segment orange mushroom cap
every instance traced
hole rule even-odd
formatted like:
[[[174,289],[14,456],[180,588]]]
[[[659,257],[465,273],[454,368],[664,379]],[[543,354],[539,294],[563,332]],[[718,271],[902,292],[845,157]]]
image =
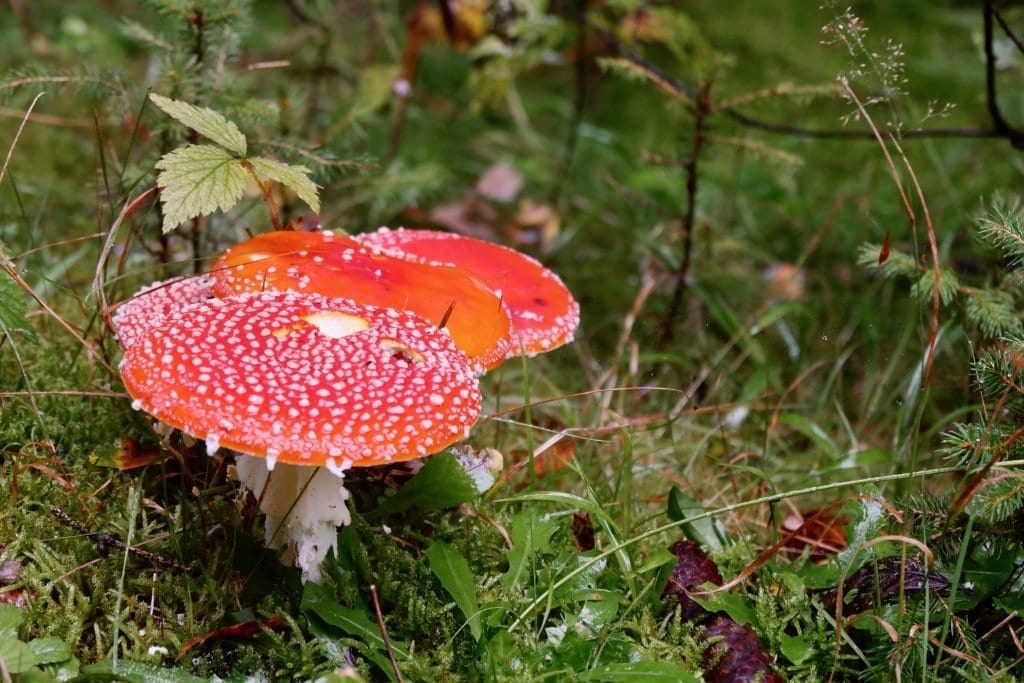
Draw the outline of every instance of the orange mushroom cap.
[[[189,304],[140,329],[125,348],[120,371],[134,406],[191,435],[205,440],[211,453],[221,446],[268,459],[268,469],[276,462],[326,466],[333,471],[417,458],[438,451],[465,436],[479,414],[481,400],[475,376],[451,338],[426,320],[407,312],[360,305],[349,300],[289,292],[263,292]]]
[[[216,262],[211,272],[213,293],[220,297],[263,290],[285,290],[351,299],[362,304],[410,311],[438,326],[443,322],[456,344],[466,355],[475,370],[482,371],[498,365],[506,357],[510,345],[509,318],[496,294],[470,271],[457,267],[438,268],[385,254],[378,250],[364,246],[349,237],[325,232],[276,231],[260,235],[230,248]]]
[[[513,336],[508,356],[523,354],[529,356],[554,349],[571,341],[580,320],[579,306],[562,281],[535,259],[505,246],[456,234],[437,231],[381,228],[375,232],[359,235],[355,239],[364,246],[376,248],[395,255],[401,254],[435,265],[450,265],[470,270],[500,296],[509,313]]]

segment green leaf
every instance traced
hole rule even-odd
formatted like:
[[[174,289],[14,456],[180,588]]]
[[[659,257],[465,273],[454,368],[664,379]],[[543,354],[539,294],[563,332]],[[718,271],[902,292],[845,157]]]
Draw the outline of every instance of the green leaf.
[[[273,181],[278,182],[293,190],[300,199],[309,205],[314,212],[319,212],[320,208],[318,193],[318,186],[311,181],[309,177],[310,170],[302,166],[290,165],[275,160],[259,157],[255,157],[247,160],[254,172],[261,182]]]
[[[28,644],[39,664],[54,664],[66,661],[72,659],[72,653],[68,644],[58,638],[49,637],[31,640]]]
[[[459,552],[443,541],[438,540],[433,542],[427,549],[425,553],[431,571],[437,576],[445,590],[454,598],[456,604],[467,618],[470,630],[475,640],[479,641],[482,633],[475,579],[467,561]]]
[[[171,117],[198,133],[239,156],[245,156],[247,149],[246,138],[235,124],[216,112],[210,109],[198,107],[182,101],[175,100],[151,93],[150,100]]]
[[[429,459],[420,471],[390,498],[386,499],[381,505],[370,513],[373,517],[397,513],[413,507],[436,510],[451,508],[475,499],[480,496],[472,479],[461,466],[452,454],[444,452]]]
[[[611,664],[580,674],[577,680],[584,681],[600,681],[606,683],[641,683],[663,681],[667,683],[698,683],[699,679],[691,672],[672,662],[666,661],[642,661]]]
[[[683,529],[688,538],[714,551],[721,551],[726,547],[727,533],[721,523],[715,518],[706,517],[692,522],[683,524]],[[708,512],[700,503],[688,497],[678,487],[672,486],[668,497],[667,516],[672,521],[679,521]]]
[[[0,642],[0,662],[3,662],[5,669],[12,674],[20,674],[32,668],[38,664],[34,654],[27,644],[14,638],[2,638]]]
[[[808,659],[813,653],[813,647],[805,638],[796,636],[789,635],[784,632],[780,634],[780,649],[782,654],[792,663],[798,665]]]
[[[361,640],[368,645],[383,651],[386,646],[377,624],[363,611],[344,607],[337,604],[329,590],[322,586],[314,583],[305,583],[300,609],[311,612],[325,622]],[[392,641],[392,650],[399,659],[409,658],[408,650]]]
[[[106,660],[83,668],[86,675],[117,676],[116,680],[144,683],[201,683],[209,679],[199,678],[180,669],[161,667],[150,664],[125,660],[119,660],[115,663],[110,660]]]
[[[0,639],[9,635],[7,634],[16,634],[17,630],[24,621],[25,615],[24,610],[9,604],[0,604]]]
[[[241,197],[249,180],[249,176],[239,161],[222,148],[209,145],[189,145],[166,154],[157,163],[157,168],[161,170],[157,182],[160,188],[164,212],[163,232],[169,232],[182,222],[200,215],[208,215],[217,210],[230,210]]]
[[[557,527],[557,521],[541,514],[534,506],[513,515],[509,530],[509,534],[514,547],[509,551],[509,568],[502,580],[507,587],[515,586],[527,571],[530,562],[535,554],[540,551],[550,551],[550,539]]]
[[[709,612],[723,611],[736,622],[747,625],[753,625],[757,620],[753,609],[746,598],[741,595],[721,591],[699,596],[691,596],[694,601]]]

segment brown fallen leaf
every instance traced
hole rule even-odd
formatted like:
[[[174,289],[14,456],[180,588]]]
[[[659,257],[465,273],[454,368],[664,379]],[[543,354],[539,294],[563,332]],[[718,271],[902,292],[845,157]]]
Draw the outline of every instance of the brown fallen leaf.
[[[593,524],[588,513],[582,511],[578,511],[573,513],[572,532],[575,543],[579,552],[585,552],[591,550],[595,547],[594,529]]]
[[[151,463],[160,456],[160,448],[153,446],[144,446],[132,439],[128,438],[123,438],[120,447],[115,456],[115,460],[118,467],[121,471],[126,471],[141,468]]]
[[[706,614],[706,610],[694,601],[689,593],[700,588],[705,583],[722,584],[723,580],[716,565],[700,548],[697,543],[685,539],[672,545],[668,550],[678,558],[676,565],[662,594],[662,598],[671,598],[680,607],[680,619],[685,622]]]
[[[750,628],[736,622],[725,614],[716,613],[705,623],[705,638],[711,643],[704,654],[703,666],[705,667],[704,680],[710,683],[782,683],[783,677],[771,668],[771,658],[764,649],[758,637]]]
[[[901,557],[892,556],[867,564],[845,579],[842,585],[844,607],[843,612],[851,615],[863,612],[896,599],[902,593],[920,592],[927,588],[933,592],[949,588],[951,584],[945,576],[927,571],[918,561],[912,558],[906,558],[906,563],[901,565]],[[830,612],[834,612],[839,593],[839,586],[820,592],[823,604]]]
[[[756,634],[749,628],[736,622],[724,613],[710,614],[689,595],[706,583],[721,585],[723,580],[717,566],[695,542],[685,539],[674,544],[668,550],[678,558],[661,598],[668,598],[677,605],[682,622],[704,623],[704,639],[709,643],[703,658],[704,680],[710,683],[743,683],[759,681],[763,683],[780,683],[784,679],[771,668],[772,657],[764,648]]]
[[[843,550],[847,543],[845,525],[849,522],[846,518],[820,509],[803,513],[795,512],[789,515],[783,520],[782,527],[787,534],[787,538],[782,548],[790,556],[799,557],[807,550],[812,561],[821,562]]]
[[[284,619],[280,617],[271,617],[260,620],[251,620],[238,624],[213,630],[190,639],[183,644],[177,658],[178,662],[192,649],[210,640],[226,638],[245,638],[254,636],[262,632],[262,627],[277,631],[284,626]]]

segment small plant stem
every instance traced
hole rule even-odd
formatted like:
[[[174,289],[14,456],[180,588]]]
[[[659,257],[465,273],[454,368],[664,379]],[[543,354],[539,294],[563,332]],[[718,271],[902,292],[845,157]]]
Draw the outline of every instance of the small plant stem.
[[[274,230],[284,230],[282,224],[268,186],[259,179],[252,166],[247,160],[242,160],[241,164],[254,180],[260,190],[263,199],[267,207]]]
[[[397,680],[401,683],[404,681],[396,659],[384,621],[378,595],[377,589],[375,585],[371,584],[370,589],[373,601],[377,621],[382,637],[384,641],[387,653]]]
[[[694,128],[689,157],[683,166],[686,177],[685,190],[686,208],[682,218],[679,232],[682,242],[680,263],[677,269],[675,286],[669,308],[662,325],[658,348],[663,351],[673,338],[673,329],[684,301],[692,261],[693,239],[695,223],[699,173],[699,161],[706,138],[704,133],[706,120],[711,111],[710,82],[703,82],[699,90],[694,111]]]

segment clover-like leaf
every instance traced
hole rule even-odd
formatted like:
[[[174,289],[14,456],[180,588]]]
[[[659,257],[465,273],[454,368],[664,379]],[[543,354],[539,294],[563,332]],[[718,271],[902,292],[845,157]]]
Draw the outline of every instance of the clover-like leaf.
[[[203,108],[181,101],[171,99],[151,92],[150,100],[171,117],[203,136],[207,138],[240,156],[245,156],[247,149],[247,142],[245,137],[236,125],[217,112],[207,108]]]
[[[260,157],[255,157],[247,160],[254,172],[261,182],[273,181],[278,182],[293,190],[299,198],[307,204],[315,212],[319,212],[320,208],[318,193],[318,186],[312,182],[309,177],[310,170],[302,166],[286,164],[272,159]]]
[[[164,212],[163,232],[169,232],[182,222],[200,215],[208,215],[217,210],[229,210],[239,201],[249,180],[249,176],[241,162],[224,149],[211,145],[189,145],[170,152],[162,157],[156,165],[160,172],[157,183],[160,188]]]

